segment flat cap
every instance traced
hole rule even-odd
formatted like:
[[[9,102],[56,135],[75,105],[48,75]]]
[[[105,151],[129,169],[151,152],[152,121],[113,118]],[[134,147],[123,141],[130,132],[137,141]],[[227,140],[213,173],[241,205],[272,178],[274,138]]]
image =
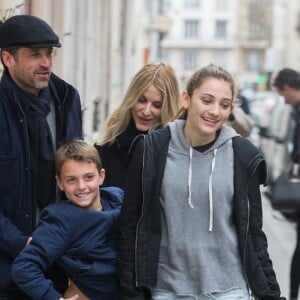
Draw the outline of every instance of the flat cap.
[[[6,20],[0,27],[0,48],[4,49],[10,47],[18,46],[30,48],[57,47],[61,47],[58,36],[54,32],[52,28],[43,20],[37,17],[29,15],[16,15]]]

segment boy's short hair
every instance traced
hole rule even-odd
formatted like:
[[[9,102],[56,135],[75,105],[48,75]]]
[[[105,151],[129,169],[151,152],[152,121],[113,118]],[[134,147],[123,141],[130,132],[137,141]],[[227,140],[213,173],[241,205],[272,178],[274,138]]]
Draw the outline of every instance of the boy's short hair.
[[[300,73],[295,70],[289,68],[285,68],[281,70],[280,70],[275,78],[274,83],[273,81],[273,86],[277,87],[279,90],[283,90],[284,89],[284,85],[288,85],[288,86],[298,90],[300,89]]]
[[[59,177],[64,163],[68,160],[71,160],[96,163],[95,164],[100,173],[102,167],[102,163],[99,154],[95,147],[82,140],[72,140],[67,142],[60,146],[56,153],[55,159],[56,173]]]

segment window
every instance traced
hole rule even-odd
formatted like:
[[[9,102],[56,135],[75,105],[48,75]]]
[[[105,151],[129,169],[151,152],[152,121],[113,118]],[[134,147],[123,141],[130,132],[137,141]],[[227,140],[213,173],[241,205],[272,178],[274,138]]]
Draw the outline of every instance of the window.
[[[247,53],[246,57],[246,61],[247,67],[246,65],[247,70],[252,71],[259,71],[263,69],[263,53],[260,51],[251,51]]]
[[[190,9],[196,8],[200,8],[201,5],[201,1],[199,0],[185,0],[184,3],[184,8],[192,8]]]
[[[198,54],[196,50],[184,50],[183,54],[184,70],[193,70],[197,69],[198,61]]]
[[[228,0],[215,0],[215,10],[218,11],[224,11],[228,10]]]
[[[184,23],[184,34],[185,38],[198,38],[199,36],[199,21],[197,20],[185,20]]]
[[[252,21],[249,25],[249,39],[251,40],[264,39],[265,37],[265,26],[260,22],[256,21]]]
[[[300,33],[300,12],[299,10],[297,17],[296,25],[296,29],[299,35]]]
[[[168,12],[171,8],[172,7],[171,0],[163,0],[162,5],[162,12]]]
[[[145,3],[145,8],[148,13],[151,14],[152,10],[152,1],[150,0],[146,0]]]
[[[250,0],[250,10],[257,11],[263,11],[267,8],[268,4],[267,2],[269,1],[266,0]]]
[[[96,132],[99,130],[100,120],[100,106],[101,100],[98,96],[94,101],[93,106],[93,121],[92,123],[93,131]]]
[[[224,67],[226,68],[225,64],[227,60],[227,52],[223,50],[214,50],[213,53],[212,57],[212,61],[213,63],[222,67]]]
[[[169,50],[162,48],[158,49],[160,50],[159,53],[159,60],[162,61],[168,61],[168,56],[169,58],[168,51]]]
[[[226,38],[227,24],[227,22],[225,21],[217,20],[215,24],[215,37],[218,38]]]

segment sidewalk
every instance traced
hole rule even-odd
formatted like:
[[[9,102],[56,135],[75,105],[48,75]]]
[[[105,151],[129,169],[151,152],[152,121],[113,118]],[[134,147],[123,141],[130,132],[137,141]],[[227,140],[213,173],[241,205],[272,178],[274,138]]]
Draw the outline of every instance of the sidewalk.
[[[267,236],[268,241],[269,245],[269,253],[272,260],[273,264],[281,290],[283,296],[288,297],[289,289],[289,277],[290,265],[291,259],[295,245],[296,233],[295,224],[286,220],[280,213],[272,209],[269,199],[262,192],[263,218],[263,228]],[[300,299],[300,296],[297,298]]]

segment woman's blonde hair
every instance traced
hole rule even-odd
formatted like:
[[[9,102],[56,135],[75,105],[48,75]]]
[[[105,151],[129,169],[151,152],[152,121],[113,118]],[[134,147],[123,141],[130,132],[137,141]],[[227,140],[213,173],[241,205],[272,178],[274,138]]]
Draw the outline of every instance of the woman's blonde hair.
[[[128,88],[121,104],[110,116],[107,121],[103,136],[98,143],[100,145],[107,144],[105,143],[113,144],[117,136],[121,134],[128,126],[132,117],[131,109],[149,86],[153,85],[155,87],[161,92],[162,96],[161,120],[158,124],[154,124],[154,127],[160,126],[164,126],[174,118],[179,109],[180,97],[179,87],[175,73],[172,67],[162,62],[150,63],[142,67],[134,77]]]
[[[229,83],[232,93],[232,100],[234,99],[235,91],[235,85],[233,77],[230,73],[221,67],[213,64],[211,64],[198,70],[191,76],[187,82],[186,87],[186,91],[189,97],[192,97],[194,90],[200,87],[205,80],[205,79],[210,78],[215,78]],[[186,109],[182,107],[177,114],[174,119],[187,119],[187,109]]]

